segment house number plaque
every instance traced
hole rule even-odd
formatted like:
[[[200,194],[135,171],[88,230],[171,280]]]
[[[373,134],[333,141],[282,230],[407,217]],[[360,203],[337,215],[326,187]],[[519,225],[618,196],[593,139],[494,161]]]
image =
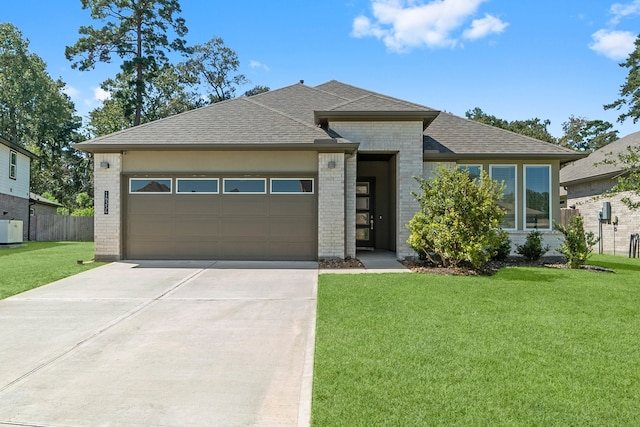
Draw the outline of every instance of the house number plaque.
[[[109,191],[104,191],[104,214],[107,215],[109,214]]]

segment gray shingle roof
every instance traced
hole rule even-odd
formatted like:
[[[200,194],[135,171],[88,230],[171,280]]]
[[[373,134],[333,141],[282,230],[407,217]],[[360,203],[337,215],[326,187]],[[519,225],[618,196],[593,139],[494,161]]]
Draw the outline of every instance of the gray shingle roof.
[[[615,160],[615,155],[626,151],[628,146],[640,147],[640,132],[635,132],[613,142],[599,149],[592,153],[587,157],[576,161],[566,166],[560,170],[560,184],[565,185],[575,182],[594,180],[614,176],[620,174],[622,170],[619,166],[608,164],[598,164],[607,158],[610,153]]]
[[[559,146],[488,125],[453,115],[449,113],[441,112],[425,131],[423,145],[425,152],[425,156],[442,157],[486,156],[499,157],[536,157],[557,158],[563,160],[572,160],[580,158],[585,155]]]

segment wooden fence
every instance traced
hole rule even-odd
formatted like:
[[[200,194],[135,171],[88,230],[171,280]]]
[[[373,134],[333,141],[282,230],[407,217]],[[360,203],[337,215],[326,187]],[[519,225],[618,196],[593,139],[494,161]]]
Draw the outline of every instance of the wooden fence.
[[[577,215],[580,215],[580,211],[578,209],[562,208],[560,214],[560,218],[559,223],[565,227],[567,227],[569,223],[570,218]]]
[[[30,229],[30,240],[35,241],[93,241],[94,237],[94,217],[51,215],[35,215],[31,216]]]

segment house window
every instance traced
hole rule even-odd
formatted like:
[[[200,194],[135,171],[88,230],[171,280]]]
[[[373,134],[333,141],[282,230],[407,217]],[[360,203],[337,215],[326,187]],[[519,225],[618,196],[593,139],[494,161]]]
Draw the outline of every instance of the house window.
[[[12,180],[17,178],[17,152],[12,150],[11,149],[10,154],[9,176]]]
[[[172,178],[130,178],[130,193],[160,194],[171,193],[172,191]]]
[[[219,180],[216,178],[176,178],[176,192],[186,194],[219,194]]]
[[[461,164],[457,166],[460,170],[463,170],[468,172],[470,177],[475,180],[480,178],[481,173],[482,169],[482,165]]]
[[[223,193],[228,194],[240,193],[247,194],[266,194],[266,178],[223,178]]]
[[[505,229],[517,229],[517,188],[516,165],[490,165],[490,174],[492,179],[504,184],[505,186],[503,197],[500,199],[499,204],[506,212],[501,225]]]
[[[272,194],[285,194],[314,193],[314,185],[313,187],[314,180],[309,178],[272,178],[270,181]]]
[[[526,220],[525,229],[538,229],[551,230],[550,214],[551,202],[551,169],[550,165],[524,165],[524,176]]]

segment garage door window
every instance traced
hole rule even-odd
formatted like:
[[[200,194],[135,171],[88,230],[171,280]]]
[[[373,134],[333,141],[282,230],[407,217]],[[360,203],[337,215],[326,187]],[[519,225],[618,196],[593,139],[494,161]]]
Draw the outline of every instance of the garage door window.
[[[172,178],[131,178],[129,182],[130,182],[130,193],[162,194],[172,192]]]
[[[307,178],[271,178],[271,194],[293,194],[306,193],[313,194],[314,190],[313,179]]]
[[[247,194],[266,194],[266,178],[225,178],[223,181],[223,193],[228,194],[240,193]]]
[[[210,178],[177,178],[176,183],[177,193],[182,194],[219,194],[219,180]]]

